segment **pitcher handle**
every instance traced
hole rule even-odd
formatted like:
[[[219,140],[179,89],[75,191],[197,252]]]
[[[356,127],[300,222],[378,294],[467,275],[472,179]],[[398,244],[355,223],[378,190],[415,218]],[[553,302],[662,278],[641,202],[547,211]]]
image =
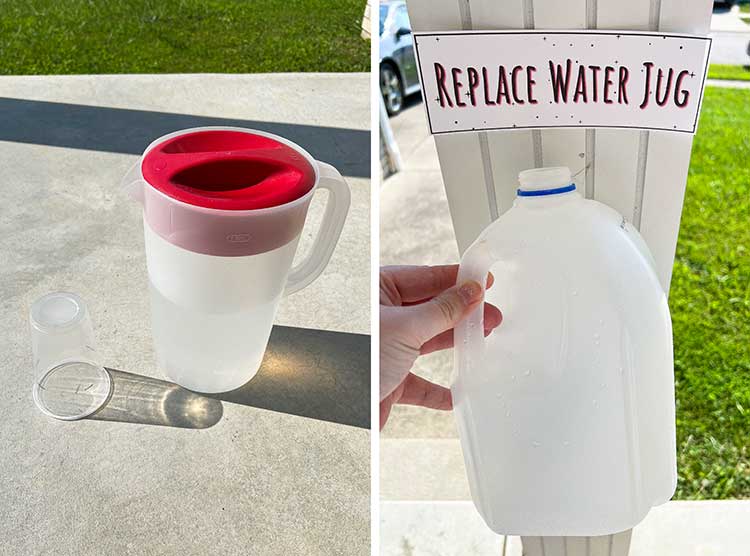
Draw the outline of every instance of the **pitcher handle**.
[[[322,273],[329,261],[339,238],[349,209],[351,195],[349,187],[339,172],[332,166],[322,162],[318,162],[320,177],[318,186],[329,191],[325,211],[316,237],[310,251],[305,258],[291,269],[283,295],[287,295],[297,292],[310,284]]]

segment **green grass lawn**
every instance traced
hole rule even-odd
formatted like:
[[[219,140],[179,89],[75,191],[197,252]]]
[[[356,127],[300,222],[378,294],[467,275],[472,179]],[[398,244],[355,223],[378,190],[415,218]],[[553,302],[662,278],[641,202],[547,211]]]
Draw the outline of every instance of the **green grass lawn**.
[[[709,65],[708,78],[713,79],[736,80],[750,81],[750,66],[749,66],[714,64]]]
[[[370,42],[359,37],[365,4],[364,0],[98,0],[31,0],[23,2],[0,0],[0,74],[55,74],[243,72],[323,72],[370,71]]]
[[[674,327],[679,479],[677,498],[750,498],[750,164],[750,90],[707,87],[697,135],[694,144],[670,296]]]

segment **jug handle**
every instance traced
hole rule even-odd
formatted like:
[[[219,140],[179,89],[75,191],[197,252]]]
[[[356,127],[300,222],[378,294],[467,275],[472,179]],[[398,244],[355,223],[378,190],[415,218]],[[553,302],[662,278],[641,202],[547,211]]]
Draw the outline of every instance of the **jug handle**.
[[[138,159],[130,168],[121,181],[121,185],[129,196],[141,204],[143,204],[143,186],[144,182],[142,176],[140,168],[141,162],[141,157],[138,157]]]
[[[289,275],[284,293],[286,295],[297,292],[311,283],[323,272],[329,261],[339,238],[349,209],[351,194],[349,187],[339,172],[331,165],[321,162],[317,162],[319,170],[319,180],[318,187],[329,190],[325,211],[317,235],[309,252],[303,260],[292,268]]]
[[[482,301],[470,312],[468,316],[455,327],[454,337],[455,349],[454,356],[455,368],[454,373],[458,373],[458,369],[466,368],[471,358],[480,356],[485,347],[484,326],[484,302],[485,286],[489,269],[491,265],[491,257],[485,242],[481,239],[468,249],[461,261],[456,283],[461,284],[468,280],[474,280],[482,286]]]

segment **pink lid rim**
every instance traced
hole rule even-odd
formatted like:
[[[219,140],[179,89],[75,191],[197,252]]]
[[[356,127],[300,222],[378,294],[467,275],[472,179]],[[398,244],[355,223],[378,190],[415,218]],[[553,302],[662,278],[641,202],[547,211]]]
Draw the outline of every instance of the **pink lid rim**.
[[[161,136],[150,143],[144,151],[138,164],[138,171],[144,184],[148,185],[152,190],[171,202],[195,210],[213,213],[222,213],[229,215],[271,214],[293,208],[297,205],[306,203],[314,194],[320,178],[320,172],[317,162],[307,151],[295,143],[277,135],[253,129],[229,126],[205,126],[180,130]],[[310,190],[302,196],[286,203],[264,208],[248,209],[223,209],[206,207],[190,204],[170,196],[152,185],[143,177],[142,162],[149,151],[166,141],[179,136],[203,131],[236,131],[261,136],[274,140],[291,148],[303,156],[313,170],[314,178],[313,184]]]

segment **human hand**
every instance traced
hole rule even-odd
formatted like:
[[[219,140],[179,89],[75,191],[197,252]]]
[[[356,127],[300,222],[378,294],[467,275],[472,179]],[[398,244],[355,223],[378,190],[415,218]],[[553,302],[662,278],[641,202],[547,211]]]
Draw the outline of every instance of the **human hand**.
[[[385,425],[393,405],[398,403],[423,406],[428,408],[446,410],[453,409],[450,390],[419,377],[410,372],[417,356],[453,347],[453,327],[466,317],[483,300],[483,292],[480,284],[472,280],[456,286],[458,265],[439,266],[398,266],[380,268],[380,429]],[[488,334],[502,322],[502,315],[495,306],[484,304],[484,333]],[[492,287],[493,277],[488,275],[487,288]]]

